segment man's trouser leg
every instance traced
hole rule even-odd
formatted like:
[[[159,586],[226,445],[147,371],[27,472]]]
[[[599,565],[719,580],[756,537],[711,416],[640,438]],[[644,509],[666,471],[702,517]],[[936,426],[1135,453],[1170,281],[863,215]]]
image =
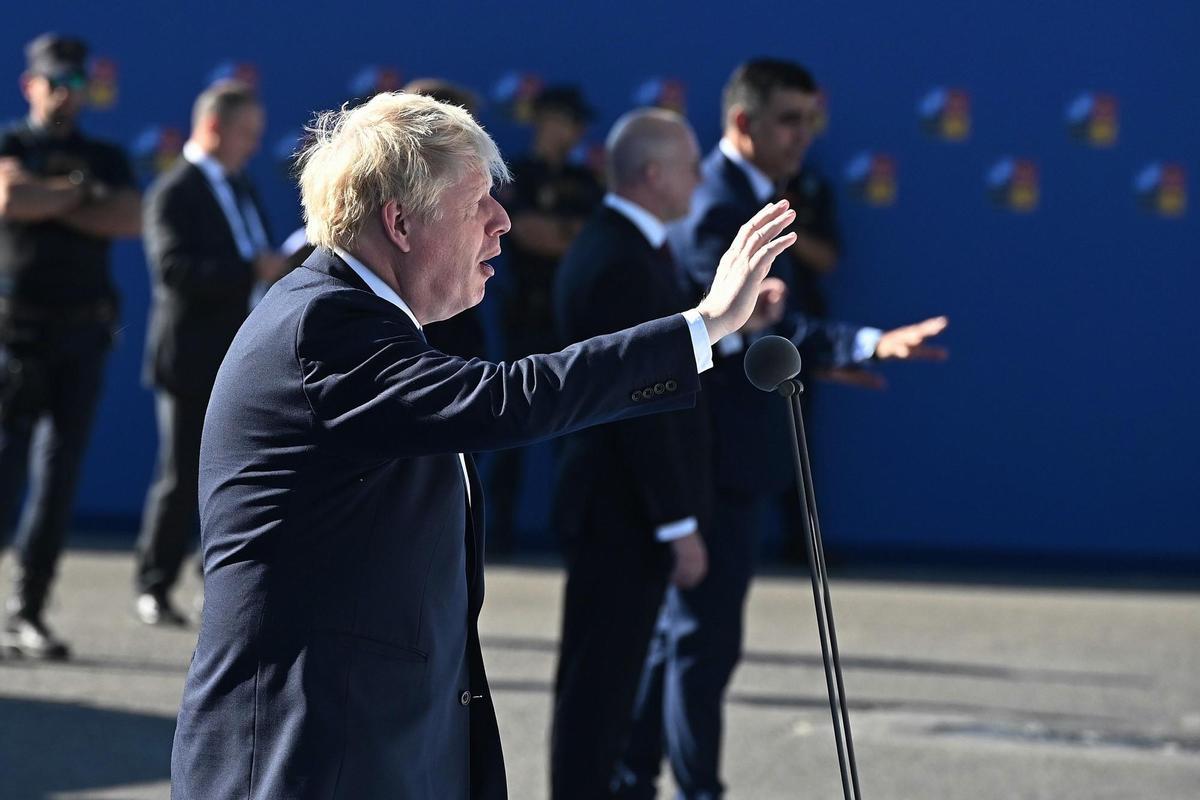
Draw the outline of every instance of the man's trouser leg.
[[[56,345],[45,376],[47,407],[33,434],[29,496],[15,542],[17,573],[10,609],[31,619],[41,615],[54,577],[71,517],[79,473],[102,388],[104,369],[109,346],[109,334],[102,324],[75,327],[57,332]]]
[[[138,593],[166,594],[175,583],[197,527],[197,494],[200,442],[207,399],[207,395],[178,395],[159,389],[155,398],[159,445],[154,480],[148,492],[137,546],[136,585]]]
[[[667,754],[681,797],[691,800],[707,800],[721,797],[724,787],[720,780],[720,751],[723,728],[723,705],[725,692],[742,652],[744,607],[765,515],[766,503],[760,498],[719,492],[716,503],[712,535],[708,537],[709,572],[705,580],[692,590],[669,589],[664,609],[668,656],[663,675],[663,697],[664,741]]]
[[[667,582],[671,562],[668,546],[655,541],[651,525],[631,523],[619,509],[622,504],[617,500],[603,508],[594,509],[583,526],[584,531],[569,557],[551,739],[551,796],[557,800],[592,800],[609,796],[614,770],[629,738],[635,693]]]

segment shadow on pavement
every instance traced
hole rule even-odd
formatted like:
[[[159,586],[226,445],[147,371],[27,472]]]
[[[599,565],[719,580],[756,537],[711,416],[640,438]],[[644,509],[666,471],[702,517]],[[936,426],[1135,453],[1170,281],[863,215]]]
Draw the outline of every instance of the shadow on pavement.
[[[991,664],[963,663],[906,658],[859,656],[847,656],[842,659],[843,668],[875,671],[938,675],[944,676],[1020,682],[1057,683],[1075,686],[1080,685],[1123,687],[1147,689],[1153,688],[1155,682],[1149,676],[1095,671],[1018,667]],[[742,663],[764,666],[797,666],[813,668],[822,666],[822,659],[817,655],[781,652],[749,650],[742,655]],[[483,647],[512,651],[537,652],[552,654],[557,652],[557,641],[547,638],[500,636],[485,636],[482,640]]]
[[[75,703],[0,697],[0,797],[27,800],[41,800],[52,793],[91,790],[134,784],[169,780],[170,754],[175,724],[174,717],[120,711]]]

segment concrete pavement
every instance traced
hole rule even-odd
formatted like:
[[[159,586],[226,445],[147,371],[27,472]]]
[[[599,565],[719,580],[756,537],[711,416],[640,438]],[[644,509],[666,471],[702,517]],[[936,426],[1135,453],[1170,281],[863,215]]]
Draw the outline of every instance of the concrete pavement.
[[[1200,594],[1192,590],[1119,589],[960,582],[940,574],[927,581],[835,576],[832,588],[864,798],[875,800],[971,799],[1195,800],[1200,797]],[[126,550],[72,549],[65,559],[50,621],[74,645],[75,659],[63,664],[0,660],[0,799],[91,798],[130,800],[168,797],[170,736],[195,631],[147,629],[132,618],[131,556]],[[801,573],[760,578],[751,594],[746,659],[736,676],[727,708],[725,771],[731,800],[841,797],[809,583]],[[482,631],[509,767],[510,794],[516,800],[545,798],[547,727],[563,573],[552,565],[491,566]],[[198,587],[191,575],[177,596],[185,608]]]

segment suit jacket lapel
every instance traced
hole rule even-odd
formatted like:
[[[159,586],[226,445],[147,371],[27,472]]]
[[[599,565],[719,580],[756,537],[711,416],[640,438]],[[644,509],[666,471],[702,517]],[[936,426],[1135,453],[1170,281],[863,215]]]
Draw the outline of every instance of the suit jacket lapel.
[[[215,189],[201,169],[190,162],[186,162],[190,180],[197,185],[198,202],[206,204],[214,229],[220,229],[227,242],[228,249],[240,259],[241,255],[234,232],[230,227],[230,223],[216,195]],[[198,200],[202,194],[205,200]]]
[[[744,171],[721,152],[718,147],[714,152],[714,158],[719,159],[718,164],[723,182],[727,185],[747,208],[758,208],[763,205],[755,194],[752,184]]]

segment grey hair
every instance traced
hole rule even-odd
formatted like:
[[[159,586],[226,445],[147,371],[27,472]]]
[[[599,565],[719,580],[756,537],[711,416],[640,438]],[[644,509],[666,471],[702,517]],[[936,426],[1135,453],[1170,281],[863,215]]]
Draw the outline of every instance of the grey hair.
[[[308,241],[316,246],[345,247],[352,243],[372,214],[394,199],[406,212],[422,218],[438,218],[440,194],[473,168],[489,176],[494,183],[507,183],[512,177],[493,140],[466,110],[415,93],[380,93],[361,106],[320,113],[308,128],[311,138],[299,158],[301,197]]]
[[[198,96],[193,105],[192,122],[194,128],[199,128],[203,120],[214,115],[220,124],[227,124],[240,109],[250,106],[258,106],[260,102],[254,88],[237,80],[221,80],[208,87]]]
[[[606,168],[608,184],[614,188],[627,187],[639,183],[648,164],[668,155],[678,143],[680,131],[690,134],[691,130],[685,118],[676,112],[658,108],[641,108],[628,112],[618,119],[611,129],[606,140]]]

